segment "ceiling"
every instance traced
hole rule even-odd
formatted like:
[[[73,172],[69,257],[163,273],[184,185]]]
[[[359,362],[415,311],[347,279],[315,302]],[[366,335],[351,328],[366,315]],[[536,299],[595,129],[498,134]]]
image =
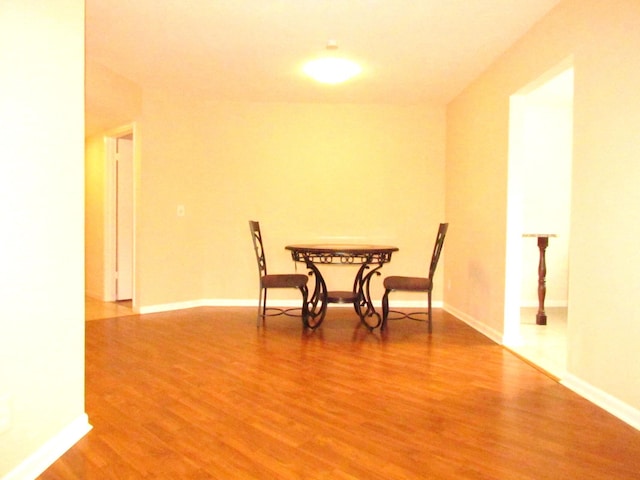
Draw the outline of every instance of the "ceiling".
[[[99,63],[145,88],[172,88],[210,95],[220,99],[252,101],[305,102],[401,103],[448,102],[561,0],[303,0],[86,0],[86,54],[89,61]],[[336,40],[339,46],[337,53],[362,63],[363,72],[358,78],[340,86],[317,85],[301,74],[303,61],[327,53],[325,46],[329,40]]]

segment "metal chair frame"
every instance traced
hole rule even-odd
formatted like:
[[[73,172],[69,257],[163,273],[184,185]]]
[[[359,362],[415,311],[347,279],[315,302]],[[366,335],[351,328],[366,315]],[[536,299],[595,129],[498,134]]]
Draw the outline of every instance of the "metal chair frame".
[[[257,326],[264,322],[265,317],[270,316],[284,315],[291,316],[301,316],[304,327],[309,327],[308,322],[308,289],[307,285],[308,279],[308,275],[298,274],[269,274],[267,270],[267,265],[262,237],[259,222],[255,221],[249,221],[250,230],[257,262],[259,275],[259,294],[258,303]],[[301,292],[302,298],[302,304],[301,308],[289,308],[267,307],[267,291],[271,288],[296,288]],[[300,315],[291,312],[302,310]]]
[[[441,223],[438,230],[429,268],[429,277],[417,277],[395,276],[386,277],[383,282],[385,288],[385,292],[382,299],[382,304],[383,316],[381,326],[381,331],[386,328],[390,312],[398,315],[391,319],[396,320],[406,318],[414,320],[421,320],[420,315],[427,315],[428,328],[428,332],[432,334],[432,300],[433,280],[443,246],[448,227],[448,223]],[[426,292],[428,297],[428,310],[406,313],[389,309],[389,294],[393,291],[403,291]]]

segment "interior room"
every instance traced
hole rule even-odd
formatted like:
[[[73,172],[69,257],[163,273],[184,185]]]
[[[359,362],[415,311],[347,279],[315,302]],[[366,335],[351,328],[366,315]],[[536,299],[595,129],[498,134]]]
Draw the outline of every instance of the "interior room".
[[[0,139],[8,160],[2,162],[0,219],[8,232],[1,259],[8,281],[1,293],[0,477],[35,478],[95,431],[88,405],[87,341],[98,329],[127,330],[121,322],[103,323],[105,313],[89,313],[95,301],[112,315],[162,322],[201,309],[246,309],[255,334],[256,270],[247,221],[259,220],[265,233],[270,270],[305,273],[284,246],[301,243],[360,243],[390,245],[399,248],[371,284],[371,296],[379,306],[386,275],[424,275],[439,222],[450,226],[434,282],[435,329],[431,336],[412,323],[393,323],[389,336],[402,334],[455,351],[456,332],[469,328],[465,342],[481,345],[512,369],[511,356],[536,370],[535,386],[547,381],[599,409],[598,422],[618,421],[631,459],[640,426],[640,324],[634,298],[640,281],[637,134],[640,129],[640,57],[640,4],[634,0],[543,0],[515,6],[509,0],[470,2],[363,2],[234,1],[182,3],[144,0],[124,4],[94,0],[55,0],[50,2],[10,1],[0,7],[0,57],[8,67],[0,76]],[[301,66],[306,59],[339,55],[360,63],[360,74],[340,85],[322,85],[307,78]],[[570,71],[570,99],[540,101],[545,85]],[[393,308],[425,307],[425,298],[398,291],[392,298]],[[548,235],[544,295],[540,289],[540,252],[534,236]],[[327,283],[350,288],[354,275],[344,268],[327,273]],[[297,305],[297,292],[281,291],[270,300],[283,306]],[[313,333],[326,331],[324,347],[340,329],[340,323],[328,322]],[[534,324],[544,296],[548,325]],[[276,329],[274,335],[300,340],[299,330]],[[117,261],[129,274],[115,279]],[[347,468],[344,478],[365,478]],[[382,340],[377,329],[364,342]],[[389,470],[384,478],[408,478]],[[340,319],[349,310],[334,307]],[[128,231],[122,244],[118,232]]]

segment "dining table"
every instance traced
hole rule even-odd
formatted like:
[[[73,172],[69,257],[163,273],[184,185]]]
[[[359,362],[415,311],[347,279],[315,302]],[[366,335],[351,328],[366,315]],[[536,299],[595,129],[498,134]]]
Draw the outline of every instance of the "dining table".
[[[309,271],[309,275],[315,277],[315,285],[308,301],[308,323],[311,328],[317,328],[324,320],[327,310],[328,304],[333,303],[352,304],[361,322],[371,331],[381,325],[381,315],[376,311],[371,297],[370,284],[373,277],[381,274],[380,270],[383,265],[391,261],[392,253],[399,251],[398,247],[386,245],[356,244],[344,243],[320,243],[318,244],[298,244],[286,245],[285,249],[291,252],[293,261],[304,263]],[[358,266],[351,290],[329,290],[319,267],[328,265],[349,266]]]

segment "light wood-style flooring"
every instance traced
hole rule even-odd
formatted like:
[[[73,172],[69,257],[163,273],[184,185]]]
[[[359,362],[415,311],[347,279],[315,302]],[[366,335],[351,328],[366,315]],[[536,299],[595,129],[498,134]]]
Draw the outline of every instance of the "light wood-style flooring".
[[[447,313],[435,310],[433,335],[427,335],[425,323],[403,320],[390,322],[387,334],[363,329],[349,308],[331,308],[320,330],[306,333],[297,318],[269,317],[264,328],[256,329],[254,308],[197,308],[181,311],[92,320],[86,324],[86,411],[94,428],[40,477],[46,479],[366,479],[585,480],[640,479],[640,432],[582,398]]]
[[[89,297],[85,297],[85,320],[87,321],[119,317],[133,315],[134,313],[131,307],[131,301],[113,302],[105,302]]]

